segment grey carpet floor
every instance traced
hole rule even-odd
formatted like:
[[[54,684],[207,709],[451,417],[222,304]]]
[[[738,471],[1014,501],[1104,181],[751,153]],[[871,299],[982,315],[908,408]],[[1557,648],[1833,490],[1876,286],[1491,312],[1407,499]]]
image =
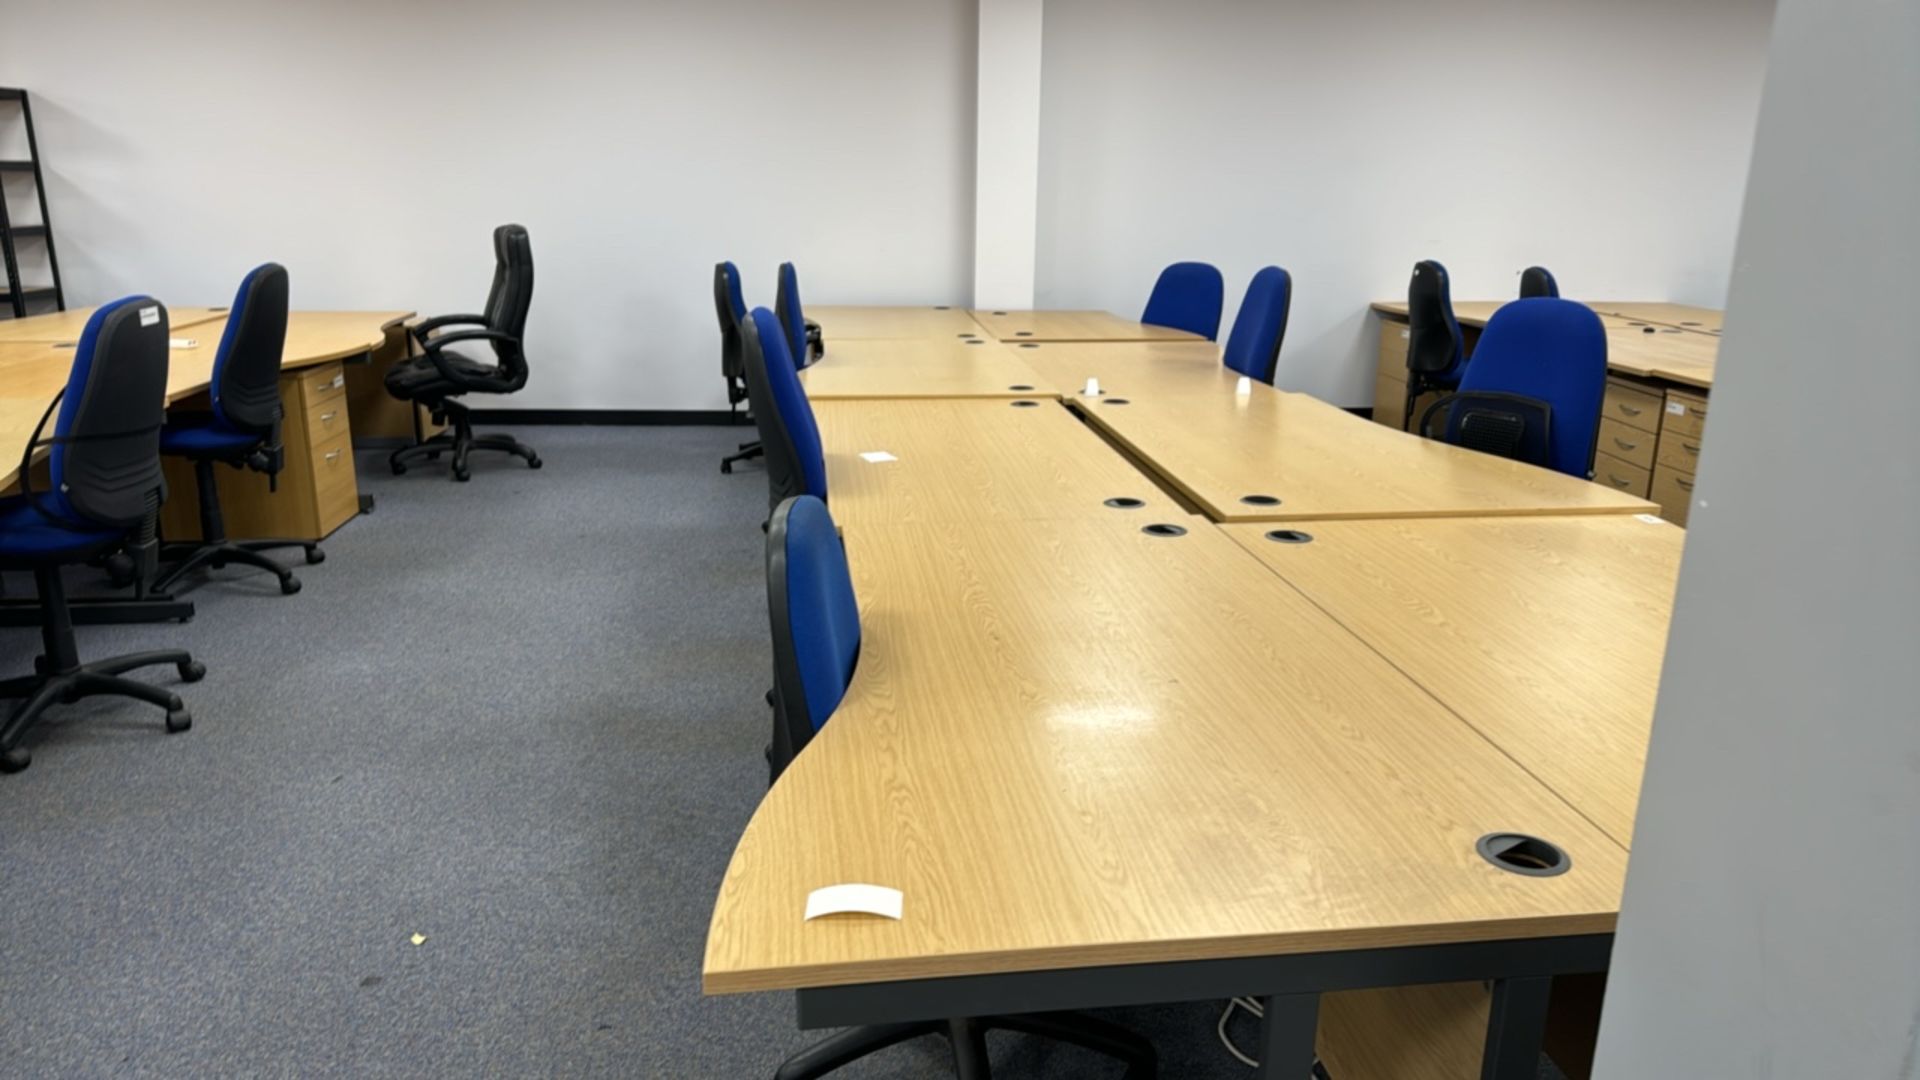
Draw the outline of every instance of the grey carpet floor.
[[[379,454],[360,454],[360,479],[379,506],[329,539],[325,564],[297,569],[305,590],[283,598],[267,575],[234,568],[193,592],[199,615],[187,625],[81,628],[82,658],[184,645],[210,668],[204,682],[179,688],[195,716],[192,732],[168,737],[154,707],[102,698],[62,708],[33,740],[34,766],[0,781],[0,1076],[478,1076],[761,1077],[811,1037],[796,1030],[788,995],[702,998],[698,978],[710,904],[735,839],[764,791],[768,670],[761,546],[766,484],[756,464],[723,478],[716,460],[750,431],[719,428],[532,428],[520,432],[547,461],[538,473],[499,455],[478,456],[469,485],[423,467],[392,478]],[[1167,1078],[1247,1077],[1214,1039],[1215,1003],[1109,1012],[1156,1041]],[[1102,1059],[1033,1040],[994,1036],[999,1075],[1057,1078],[1113,1075]],[[950,1076],[943,1044],[921,1039],[842,1071],[849,1080]],[[0,678],[29,670],[37,633],[0,629]],[[139,675],[171,683],[164,667]]]

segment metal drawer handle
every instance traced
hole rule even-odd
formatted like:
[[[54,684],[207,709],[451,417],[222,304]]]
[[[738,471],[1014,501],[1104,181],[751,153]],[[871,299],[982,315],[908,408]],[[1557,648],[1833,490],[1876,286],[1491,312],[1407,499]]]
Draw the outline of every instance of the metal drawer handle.
[[[1639,416],[1644,411],[1621,402],[1618,407],[1625,414],[1631,416]]]
[[[343,451],[337,449],[324,455],[324,459],[329,462],[331,462],[339,458]]]
[[[338,414],[337,410],[328,412],[322,413],[319,418],[322,423],[327,423],[334,419]]]
[[[1614,440],[1617,446],[1623,449],[1631,451],[1637,448],[1637,442],[1629,442],[1615,436]]]
[[[1683,449],[1692,454],[1698,454],[1700,451],[1700,446],[1696,444],[1688,444],[1682,441],[1681,445]]]
[[[1608,480],[1616,486],[1623,489],[1630,486],[1630,481],[1620,479],[1612,474],[1608,474]]]
[[[1692,481],[1676,476],[1674,479],[1676,484],[1684,490],[1691,491],[1695,487]]]

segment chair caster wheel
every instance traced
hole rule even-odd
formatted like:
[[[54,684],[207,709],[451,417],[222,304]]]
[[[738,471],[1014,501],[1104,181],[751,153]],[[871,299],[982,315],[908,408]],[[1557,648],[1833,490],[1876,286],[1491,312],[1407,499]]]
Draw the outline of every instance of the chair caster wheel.
[[[471,477],[470,471],[466,469],[456,469],[453,473],[454,479],[459,482],[468,482]]]
[[[433,461],[439,460],[441,456],[441,452],[436,451],[434,452],[430,452],[425,455],[428,460]]]
[[[541,469],[543,465],[543,460],[536,455],[528,460],[528,468],[536,470]]]
[[[204,664],[198,661],[189,660],[177,664],[177,671],[180,679],[186,682],[197,682],[205,677],[207,670]]]
[[[48,660],[45,654],[35,656],[33,664],[35,673],[43,675],[48,673]]]
[[[17,773],[27,768],[31,763],[31,756],[29,752],[23,749],[15,748],[0,753],[0,774],[8,774]]]
[[[166,718],[166,730],[170,733],[177,733],[184,732],[190,729],[192,725],[192,719],[189,710],[182,705],[176,708],[169,709]]]
[[[284,595],[292,595],[301,591],[302,585],[298,579],[291,576],[283,578],[280,582],[280,589]]]
[[[326,555],[324,551],[316,547],[307,549],[305,556],[306,562],[310,565],[316,565],[325,561]]]
[[[404,475],[407,471],[407,467],[401,463],[395,462],[390,465],[392,475]]]
[[[720,468],[723,475],[731,475],[733,470],[730,462],[724,461],[721,464]]]
[[[134,571],[132,559],[123,554],[117,554],[107,558],[104,563],[104,568],[108,576],[109,584],[114,588],[126,588],[134,583]]]

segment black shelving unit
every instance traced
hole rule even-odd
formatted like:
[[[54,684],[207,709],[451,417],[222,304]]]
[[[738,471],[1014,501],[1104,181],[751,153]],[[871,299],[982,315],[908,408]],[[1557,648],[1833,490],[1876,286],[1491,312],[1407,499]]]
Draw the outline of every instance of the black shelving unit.
[[[18,123],[23,124],[28,154],[27,159],[0,159],[0,186],[11,176],[30,175],[39,209],[39,223],[15,226],[2,187],[0,191],[0,261],[4,262],[6,292],[0,295],[0,309],[16,318],[25,316],[51,303],[53,310],[65,310],[64,300],[31,109],[30,98],[26,90],[0,87],[0,124],[16,122],[8,113],[18,113]],[[34,240],[43,245],[49,282],[23,281],[18,246],[21,240]]]

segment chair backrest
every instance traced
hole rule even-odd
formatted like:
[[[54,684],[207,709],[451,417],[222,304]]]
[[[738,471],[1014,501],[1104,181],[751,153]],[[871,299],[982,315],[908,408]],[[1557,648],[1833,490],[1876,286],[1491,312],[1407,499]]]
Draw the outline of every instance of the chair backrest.
[[[509,336],[511,341],[494,340],[492,346],[501,367],[509,376],[523,381],[527,373],[527,364],[522,341],[534,286],[534,264],[527,230],[517,223],[498,226],[493,234],[496,268],[483,313],[487,328]]]
[[[169,322],[165,307],[147,296],[134,296],[102,306],[89,319],[80,338],[51,437],[50,470],[52,489],[44,501],[57,516],[109,527],[132,528],[157,506],[164,491],[158,437],[164,419],[169,353]]]
[[[1556,280],[1551,272],[1544,267],[1532,266],[1524,270],[1521,275],[1519,294],[1520,298],[1559,298],[1560,294]]]
[[[743,366],[751,410],[761,438],[769,483],[769,508],[794,495],[807,494],[826,500],[827,482],[822,445],[814,415],[787,349],[785,334],[776,315],[764,307],[756,307],[742,324]]]
[[[844,547],[826,505],[814,496],[800,495],[781,501],[768,522],[766,546],[769,615],[774,657],[775,725],[771,766],[776,777],[836,711],[853,677],[862,641],[859,615]]]
[[[1177,262],[1166,267],[1157,279],[1141,319],[1143,323],[1183,329],[1211,340],[1217,339],[1224,301],[1224,282],[1220,271],[1209,264],[1198,262]]]
[[[238,431],[266,436],[284,413],[278,385],[288,323],[289,281],[285,267],[270,262],[251,271],[237,289],[215,359],[209,390],[215,419]]]
[[[1223,354],[1223,364],[1239,373],[1268,384],[1273,382],[1290,309],[1291,279],[1288,271],[1276,266],[1268,266],[1257,272],[1250,283],[1237,314]]]
[[[796,269],[790,261],[779,266],[776,300],[776,311],[787,340],[788,351],[797,369],[810,366],[811,358],[807,341],[806,322],[800,298]]]
[[[1435,381],[1449,382],[1456,378],[1466,362],[1464,339],[1452,308],[1448,273],[1438,261],[1424,260],[1415,265],[1408,293],[1409,317],[1409,344],[1407,366],[1410,373],[1426,376]]]
[[[1586,479],[1591,471],[1607,377],[1607,336],[1599,316],[1581,303],[1551,298],[1532,298],[1505,303],[1488,322],[1460,384],[1460,394],[1516,395],[1545,403],[1552,411],[1545,466]]]
[[[722,373],[729,381],[742,377],[741,338],[741,323],[747,316],[739,273],[733,262],[724,261],[716,264],[714,275],[714,297],[722,341]]]

